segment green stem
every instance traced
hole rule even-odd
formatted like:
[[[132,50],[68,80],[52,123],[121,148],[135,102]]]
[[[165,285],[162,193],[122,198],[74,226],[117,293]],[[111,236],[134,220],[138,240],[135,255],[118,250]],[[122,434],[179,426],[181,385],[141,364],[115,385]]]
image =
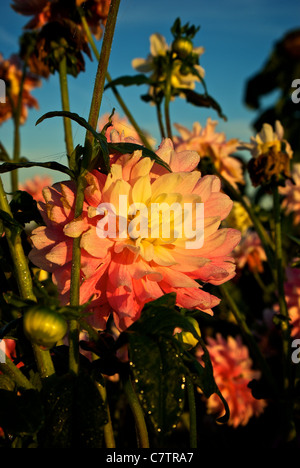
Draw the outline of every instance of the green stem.
[[[88,123],[96,130],[102,100],[108,65],[116,23],[120,2],[120,0],[112,0],[109,11],[102,44],[95,81],[94,89]],[[92,144],[94,136],[88,131],[86,138]]]
[[[235,189],[215,168],[214,170],[216,174],[221,180],[224,187],[226,187],[232,197],[238,201],[243,207],[248,214],[253,224],[256,231],[259,236],[263,246],[271,268],[271,269],[274,274],[274,266],[275,264],[273,251],[274,249],[274,245],[270,237],[259,219],[256,215],[250,204],[248,203],[238,190]]]
[[[112,44],[120,0],[112,0],[111,3],[105,30],[96,76],[89,117],[89,124],[96,130],[98,120],[104,87],[106,73]],[[74,239],[73,243],[70,292],[70,304],[77,307],[80,303],[80,281],[81,259],[81,236]],[[79,327],[77,322],[71,320],[70,325],[70,335],[69,366],[70,370],[78,375],[79,367],[79,349],[78,345],[79,339]],[[77,188],[75,206],[75,211],[74,215],[75,219],[82,214],[84,198],[84,192],[86,184],[85,174],[87,170],[83,170],[79,176],[77,182]],[[92,153],[94,138],[91,132],[87,131],[85,141],[85,150]]]
[[[278,394],[278,390],[277,385],[274,379],[269,367],[262,354],[254,338],[252,333],[247,324],[244,316],[238,307],[229,291],[228,292],[227,285],[223,284],[219,286],[219,287],[222,294],[230,310],[233,314],[241,331],[243,334],[251,350],[261,369],[264,376],[269,383],[270,387]]]
[[[70,111],[69,94],[68,90],[67,69],[67,60],[65,55],[61,60],[59,64],[59,71],[60,89],[61,93],[62,109],[65,111]],[[64,118],[63,120],[64,124],[64,132],[65,134],[66,150],[69,158],[73,151],[73,145],[72,126],[70,118]]]
[[[116,87],[112,85],[111,89],[113,93],[128,119],[138,134],[142,142],[148,149],[152,149],[147,139],[134,118],[128,107],[124,101]],[[83,28],[87,36],[90,45],[97,60],[99,61],[100,57],[97,47],[90,29],[85,17],[82,9],[79,9],[81,17]],[[113,81],[108,71],[106,73],[106,80],[110,83]]]
[[[171,64],[167,73],[165,89],[165,94],[164,107],[165,117],[166,127],[168,138],[172,139],[172,132],[170,114],[170,110],[171,90],[171,75],[172,71],[171,68]]]
[[[162,115],[160,103],[156,103],[156,110],[159,128],[162,140],[163,139],[166,137],[165,129],[164,128]]]
[[[188,399],[189,408],[190,422],[190,448],[195,449],[197,448],[197,421],[196,404],[195,399],[194,386],[190,378],[186,377],[186,384]]]
[[[100,382],[96,382],[97,387],[102,398],[106,405],[106,407],[108,415],[108,421],[106,425],[104,427],[104,437],[107,449],[108,448],[115,448],[116,446],[111,419],[109,408],[107,401],[107,400],[106,388],[99,383]]]
[[[288,389],[290,381],[290,372],[289,372],[291,360],[291,338],[289,320],[289,315],[285,297],[284,284],[283,254],[282,247],[281,213],[278,187],[274,185],[273,190],[274,216],[275,226],[275,243],[276,265],[276,274],[278,298],[280,313],[282,316],[281,325],[283,337],[283,346],[285,365],[284,387]]]
[[[24,299],[28,299],[36,302],[36,298],[33,291],[33,285],[28,262],[23,249],[21,237],[18,232],[14,232],[7,226],[5,226],[5,234],[12,259],[14,265],[15,275],[20,295]],[[42,350],[37,346],[33,345],[33,348],[39,372],[42,378],[52,375],[55,371],[49,351]],[[6,196],[1,177],[0,180],[0,209],[4,211],[12,218],[13,218]]]
[[[21,139],[20,136],[20,119],[21,115],[22,103],[24,84],[26,73],[26,63],[23,66],[22,76],[20,84],[20,88],[16,107],[15,108],[13,100],[9,94],[8,95],[11,104],[13,117],[14,129],[13,152],[13,161],[18,162],[20,158]],[[12,192],[18,191],[19,185],[18,170],[16,169],[13,171],[11,171],[11,188]]]
[[[130,378],[129,378],[123,382],[123,387],[126,395],[133,414],[135,420],[137,436],[138,440],[138,448],[149,448],[149,444],[148,433],[144,417],[144,414],[138,399],[135,392]]]
[[[0,363],[0,372],[8,376],[11,380],[15,382],[18,388],[22,388],[26,390],[34,388],[30,381],[26,378],[19,368],[15,366],[15,365],[7,355],[5,363]]]

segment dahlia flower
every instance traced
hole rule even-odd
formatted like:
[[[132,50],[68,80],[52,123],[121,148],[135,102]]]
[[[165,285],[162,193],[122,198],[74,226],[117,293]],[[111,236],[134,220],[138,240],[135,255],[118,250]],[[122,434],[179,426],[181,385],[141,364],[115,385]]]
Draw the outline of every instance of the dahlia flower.
[[[155,33],[150,36],[150,53],[146,59],[140,58],[136,58],[132,60],[132,64],[133,68],[142,73],[151,73],[151,77],[153,81],[158,81],[163,83],[166,78],[166,68],[162,64],[167,55],[171,53],[171,48],[167,43],[165,38],[161,34]],[[181,68],[182,62],[181,60],[175,58],[172,63],[171,86],[176,89],[179,88],[195,89],[195,82],[199,82],[201,81],[199,77],[191,72],[183,73]],[[194,68],[202,79],[204,78],[205,72],[202,66],[195,63]],[[192,53],[196,55],[199,58],[204,52],[204,47],[196,47],[198,48],[193,48]],[[152,93],[152,87],[150,90],[150,96]]]
[[[85,12],[87,21],[90,26],[92,31],[97,39],[100,39],[103,33],[102,26],[105,26],[110,5],[110,0],[76,0],[73,5],[70,3],[66,5],[67,2],[60,0],[13,0],[12,7],[15,11],[26,16],[32,16],[29,22],[25,25],[24,29],[40,29],[49,22],[59,20],[63,18],[72,19],[79,23],[80,21],[78,14],[76,15],[75,5],[82,8]]]
[[[218,123],[209,118],[207,120],[206,127],[201,127],[200,122],[194,122],[192,131],[179,124],[174,124],[180,136],[175,135],[173,139],[175,147],[178,151],[187,150],[193,150],[198,152],[201,157],[209,156],[212,160],[216,168],[223,177],[235,187],[239,184],[244,184],[242,165],[240,161],[231,155],[237,151],[239,143],[238,139],[231,139],[226,142],[226,135],[223,133],[218,133],[214,130]]]
[[[257,272],[262,273],[264,269],[263,266],[263,262],[268,261],[264,250],[261,244],[261,241],[258,235],[255,231],[248,231],[242,238],[242,239],[238,246],[234,249],[233,253],[236,263],[238,269],[243,269],[247,265],[251,272]]]
[[[242,149],[249,149],[253,157],[256,158],[262,154],[267,153],[273,147],[277,153],[282,151],[284,146],[285,151],[288,155],[291,160],[293,153],[289,143],[284,139],[284,130],[281,123],[277,119],[274,129],[269,123],[264,123],[260,132],[254,137],[250,137],[250,143],[243,143]]]
[[[230,412],[229,425],[234,427],[245,426],[253,416],[259,416],[263,411],[266,405],[265,400],[258,400],[254,398],[248,385],[251,380],[260,378],[261,372],[252,368],[253,363],[249,355],[248,348],[244,345],[240,336],[235,337],[229,336],[226,338],[217,333],[216,338],[207,337],[207,347],[213,367],[214,378],[219,389],[228,404]],[[206,402],[209,415],[218,413],[221,416],[224,411],[223,404],[219,397],[214,393]],[[200,361],[203,354],[201,348],[198,348],[196,355]]]
[[[178,306],[193,309],[198,309],[210,314],[220,300],[203,289],[203,283],[221,284],[231,279],[235,274],[235,266],[231,252],[240,240],[240,233],[233,229],[219,229],[221,221],[226,218],[232,206],[230,198],[220,191],[220,180],[214,176],[202,177],[198,171],[193,171],[200,159],[196,153],[187,151],[179,153],[175,152],[171,140],[165,139],[156,152],[168,164],[173,172],[169,172],[148,158],[143,158],[140,151],[119,156],[111,166],[111,174],[105,175],[96,170],[86,175],[87,184],[82,215],[74,220],[75,184],[71,181],[58,183],[43,190],[45,201],[38,204],[46,225],[34,230],[31,237],[33,248],[29,255],[30,260],[37,266],[51,273],[60,293],[62,302],[68,304],[69,297],[73,238],[81,236],[81,273],[80,302],[85,303],[93,296],[89,307],[92,312],[91,323],[98,328],[104,328],[109,315],[113,314],[115,324],[119,330],[124,330],[137,320],[145,303],[156,299],[167,293],[176,292]],[[170,232],[164,232],[164,213],[151,212],[153,205],[163,203],[166,212],[174,202],[182,207],[185,202],[193,206],[192,215],[193,227],[200,220],[204,229],[204,242],[201,247],[192,243],[192,248],[186,248],[186,243],[195,241],[185,230],[179,237],[177,233],[182,225],[182,217],[175,213],[170,218]],[[114,233],[109,226],[113,209],[116,229]],[[195,209],[197,203],[204,203],[204,216]],[[142,226],[146,218],[146,232],[142,232]]]
[[[293,165],[291,173],[291,179],[293,180],[287,179],[284,187],[279,187],[279,193],[284,196],[282,203],[282,207],[287,214],[293,213],[293,222],[295,226],[298,226],[300,222],[300,162]]]
[[[0,78],[3,79],[6,84],[6,102],[0,104],[0,124],[10,119],[14,114],[17,107],[19,96],[23,73],[21,61],[17,55],[13,54],[10,58],[5,60],[0,53]],[[38,102],[31,94],[31,90],[41,85],[40,80],[34,75],[30,73],[26,73],[25,79],[23,85],[22,98],[21,102],[20,123],[24,124],[28,115],[28,108],[39,108]]]
[[[31,179],[27,179],[24,183],[19,185],[19,190],[21,190],[25,191],[30,194],[33,198],[35,200],[38,202],[40,201],[44,201],[43,194],[43,190],[46,186],[50,186],[53,182],[51,177],[45,176],[42,177],[37,175]]]

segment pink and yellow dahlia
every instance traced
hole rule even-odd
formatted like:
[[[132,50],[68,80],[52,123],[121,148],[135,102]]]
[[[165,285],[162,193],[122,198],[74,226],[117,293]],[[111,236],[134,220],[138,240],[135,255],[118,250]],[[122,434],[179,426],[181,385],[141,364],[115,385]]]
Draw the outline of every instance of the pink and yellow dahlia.
[[[70,282],[73,238],[81,236],[81,275],[80,302],[85,303],[93,295],[90,308],[94,313],[91,319],[93,326],[104,329],[109,314],[113,314],[114,321],[119,330],[124,330],[139,318],[144,304],[168,293],[176,293],[178,306],[206,311],[209,315],[220,300],[205,290],[205,283],[216,285],[229,281],[235,274],[235,265],[231,252],[240,240],[240,232],[230,228],[219,229],[220,223],[228,214],[232,206],[230,198],[220,191],[220,180],[214,176],[201,177],[200,172],[192,170],[198,165],[199,156],[193,152],[176,153],[171,140],[165,139],[156,153],[168,163],[173,172],[169,172],[148,158],[143,158],[140,151],[120,156],[112,162],[110,175],[105,175],[96,170],[86,175],[87,184],[82,215],[74,220],[75,184],[71,181],[58,183],[43,190],[45,201],[38,204],[46,225],[34,230],[31,237],[33,246],[29,258],[38,267],[52,273],[53,282],[57,285],[63,303],[69,303]],[[204,229],[204,243],[187,247],[187,242],[193,242],[192,237],[184,232],[179,237],[177,233],[182,227],[182,214],[171,212],[169,233],[164,232],[164,210],[168,211],[174,203],[181,207],[186,203],[191,203],[193,228],[199,217]],[[118,230],[114,232],[108,227],[112,208]],[[204,213],[195,209],[198,203],[204,205]],[[152,206],[164,206],[160,212],[152,211]],[[146,218],[146,231],[142,232],[141,226]]]
[[[249,355],[248,348],[244,345],[240,336],[235,337],[229,336],[226,338],[217,333],[216,338],[207,337],[207,347],[213,367],[214,378],[219,389],[228,404],[230,412],[229,425],[234,427],[245,426],[253,416],[258,416],[263,412],[266,405],[265,400],[258,400],[254,398],[248,385],[251,380],[260,378],[261,372],[253,369],[253,363]],[[206,401],[208,413],[220,416],[224,414],[224,406],[217,394],[213,394]],[[202,349],[198,348],[196,356],[201,360],[202,356]]]
[[[232,156],[237,150],[239,143],[238,139],[231,139],[226,141],[226,136],[224,132],[219,133],[215,131],[218,122],[208,118],[207,120],[206,127],[202,127],[199,122],[194,122],[192,131],[179,124],[174,124],[180,136],[173,136],[174,144],[177,151],[188,150],[197,151],[200,156],[203,157],[207,156],[211,158],[216,168],[223,177],[235,187],[239,184],[244,184],[242,165],[238,159]]]

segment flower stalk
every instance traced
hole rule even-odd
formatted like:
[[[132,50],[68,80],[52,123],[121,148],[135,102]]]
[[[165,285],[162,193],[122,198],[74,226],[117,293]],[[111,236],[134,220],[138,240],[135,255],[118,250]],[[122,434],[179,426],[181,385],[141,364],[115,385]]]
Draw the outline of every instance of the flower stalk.
[[[194,390],[194,386],[190,378],[186,376],[186,384],[188,400],[189,407],[190,425],[190,448],[195,449],[197,448],[197,421],[196,404]]]
[[[165,118],[166,128],[168,138],[172,139],[172,131],[171,124],[170,111],[171,91],[171,82],[172,64],[170,63],[168,68],[165,86],[164,105]]]
[[[111,88],[113,93],[128,119],[138,134],[145,147],[152,149],[148,141],[143,132],[134,118],[132,114],[116,87],[112,86]],[[81,17],[83,28],[87,36],[88,41],[97,60],[99,61],[100,55],[96,45],[95,41],[85,17],[82,9],[79,9]],[[106,71],[106,80],[110,83],[113,81],[108,71]]]
[[[285,363],[284,368],[285,368],[284,387],[287,389],[290,383],[290,372],[289,372],[291,360],[291,340],[289,320],[289,315],[285,297],[284,284],[283,256],[282,247],[281,212],[279,194],[277,185],[273,185],[273,192],[274,214],[275,228],[274,226],[275,243],[276,269],[277,290],[280,313],[283,319],[281,321],[281,326],[283,337],[283,350]]]
[[[115,448],[116,446],[114,435],[111,418],[109,408],[107,401],[107,395],[105,386],[103,386],[98,382],[96,382],[96,385],[102,398],[106,405],[106,408],[108,416],[108,420],[107,424],[104,425],[104,439],[106,444],[106,448]]]
[[[14,131],[13,148],[13,161],[18,162],[20,158],[21,143],[20,130],[20,122],[22,102],[24,84],[26,73],[26,64],[24,64],[23,67],[19,93],[16,107],[8,92],[8,99],[10,99],[13,116]],[[11,172],[11,189],[13,193],[18,190],[19,183],[18,170],[16,169]]]
[[[96,75],[94,88],[88,122],[96,130],[100,109],[110,54],[114,33],[120,2],[120,0],[112,0],[107,21]],[[73,243],[71,275],[70,298],[70,304],[77,307],[80,303],[80,281],[81,259],[81,246],[80,248],[81,236],[74,239]],[[70,322],[70,345],[69,364],[70,370],[77,374],[79,370],[79,333],[78,324],[75,320]],[[83,169],[77,180],[77,189],[75,205],[75,211],[74,215],[75,219],[82,214],[84,198],[84,192],[86,184],[85,174],[87,169]],[[85,142],[85,148],[86,152],[92,152],[94,138],[92,134],[87,131]]]
[[[20,233],[5,225],[5,234],[15,270],[15,275],[20,295],[24,299],[31,300],[36,302],[36,298],[34,294],[31,275],[27,260],[23,248]],[[50,353],[51,352],[42,350],[36,345],[32,344],[38,369],[41,377],[44,378],[48,377],[54,374],[55,372]],[[1,177],[0,180],[0,209],[6,213],[12,218],[13,218],[6,196]]]
[[[59,76],[61,96],[62,106],[63,111],[70,111],[69,96],[68,88],[67,71],[67,63],[66,56],[63,56],[59,64]],[[73,151],[73,141],[72,130],[71,119],[64,117],[63,120],[67,155],[69,158]]]
[[[135,392],[130,378],[123,381],[123,387],[135,420],[136,428],[138,443],[138,448],[150,448],[149,442],[148,433],[144,417],[143,411],[140,404]]]

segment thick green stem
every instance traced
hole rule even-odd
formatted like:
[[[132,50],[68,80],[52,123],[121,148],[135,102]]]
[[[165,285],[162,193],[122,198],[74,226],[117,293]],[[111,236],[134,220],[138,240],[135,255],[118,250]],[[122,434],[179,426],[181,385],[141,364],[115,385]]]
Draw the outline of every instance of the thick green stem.
[[[62,109],[65,111],[70,111],[69,94],[68,90],[67,71],[67,61],[65,55],[61,60],[59,64],[59,71],[60,89],[61,93]],[[72,126],[70,118],[64,118],[63,120],[64,124],[64,132],[65,134],[66,150],[69,158],[73,151],[73,145]]]
[[[272,374],[268,365],[264,358],[252,333],[247,324],[244,316],[238,307],[228,289],[226,284],[224,284],[219,286],[221,292],[230,310],[233,314],[240,329],[246,340],[253,355],[262,371],[265,378],[268,382],[272,390],[278,395],[278,390],[277,385]]]
[[[96,76],[89,117],[89,124],[96,130],[98,120],[104,87],[106,74],[114,33],[120,0],[112,0],[111,3],[105,30]],[[70,294],[70,304],[76,306],[80,304],[80,281],[81,259],[81,237],[74,238],[73,245]],[[78,323],[71,321],[70,326],[70,339],[69,362],[70,370],[77,374],[79,370],[79,349],[78,345],[79,339],[79,330]],[[75,205],[75,211],[74,215],[75,219],[82,214],[84,198],[84,192],[86,184],[85,174],[87,170],[83,170],[77,181],[77,189]],[[85,150],[90,153],[93,148],[94,138],[91,132],[87,131],[85,142]]]
[[[149,448],[149,444],[148,433],[144,417],[144,414],[140,404],[137,396],[135,392],[130,378],[129,378],[123,382],[123,387],[135,420],[136,428],[138,443],[138,448]]]
[[[13,152],[13,161],[18,162],[20,158],[21,143],[20,132],[20,121],[21,115],[22,103],[24,84],[26,73],[26,64],[24,64],[22,74],[17,104],[15,105],[10,95],[8,95],[11,104],[13,116],[14,129]],[[13,171],[11,171],[11,188],[12,192],[18,191],[19,185],[18,170],[16,169]]]
[[[88,123],[96,130],[102,100],[108,65],[114,34],[118,11],[119,10],[120,0],[112,0],[110,7],[106,25],[101,49],[95,81],[94,89],[90,111]],[[89,132],[87,132],[87,138],[92,144],[93,140],[93,135]]]
[[[19,368],[15,366],[8,356],[6,358],[6,362],[4,363],[0,363],[0,372],[9,377],[16,384],[18,388],[22,388],[26,390],[34,388],[30,381],[26,378]]]
[[[189,408],[190,424],[190,448],[195,449],[197,448],[197,421],[196,404],[195,399],[194,386],[190,378],[186,377],[186,384],[188,399]]]
[[[15,275],[20,295],[24,299],[28,299],[33,301],[37,301],[33,291],[32,280],[28,263],[23,248],[20,234],[7,226],[5,226],[5,234],[12,259],[14,265]],[[42,350],[37,346],[33,345],[33,348],[36,359],[37,367],[42,378],[47,377],[55,373],[54,368],[50,354],[50,352]],[[0,179],[0,209],[4,211],[12,218],[12,214],[6,196],[1,178]]]
[[[108,421],[106,425],[104,427],[104,437],[107,449],[108,448],[115,448],[116,446],[113,430],[110,413],[109,408],[107,401],[107,400],[106,388],[99,383],[100,382],[96,382],[97,387],[102,398],[106,405],[106,407],[108,415]]]
[[[129,121],[132,125],[138,134],[142,142],[147,148],[152,149],[147,139],[134,118],[128,107],[124,101],[116,87],[112,85],[111,89],[118,102],[123,110]],[[81,20],[82,22],[83,28],[87,36],[90,45],[97,60],[99,61],[100,57],[97,47],[90,29],[85,17],[82,9],[80,9]],[[106,73],[106,80],[110,83],[113,81],[108,71]]]

